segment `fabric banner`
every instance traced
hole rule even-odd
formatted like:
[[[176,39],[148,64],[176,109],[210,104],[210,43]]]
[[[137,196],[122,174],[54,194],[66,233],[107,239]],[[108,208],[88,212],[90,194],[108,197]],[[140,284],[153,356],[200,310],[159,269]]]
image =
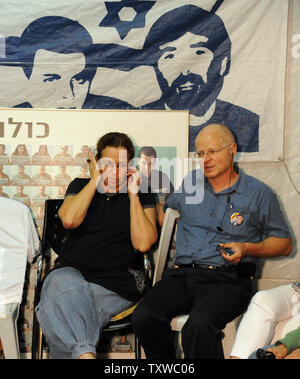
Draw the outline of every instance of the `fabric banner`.
[[[18,0],[2,0],[0,14],[0,107],[39,108],[130,109],[190,110],[189,151],[194,152],[195,137],[202,127],[212,122],[224,123],[233,131],[238,143],[239,161],[277,161],[282,159],[283,149],[285,65],[286,57],[288,2],[280,0],[233,0],[229,1],[217,0],[144,0],[91,0],[87,1],[79,0],[30,0],[20,13],[20,4]]]

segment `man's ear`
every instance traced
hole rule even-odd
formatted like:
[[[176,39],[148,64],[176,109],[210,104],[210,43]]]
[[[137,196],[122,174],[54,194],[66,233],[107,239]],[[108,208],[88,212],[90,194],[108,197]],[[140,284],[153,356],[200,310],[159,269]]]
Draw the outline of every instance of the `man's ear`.
[[[233,143],[231,147],[231,151],[232,157],[233,159],[236,154],[237,152],[237,147],[236,143]]]
[[[228,65],[228,57],[224,57],[221,64],[220,72],[220,76],[223,76],[227,74],[229,70],[227,69],[229,68]]]

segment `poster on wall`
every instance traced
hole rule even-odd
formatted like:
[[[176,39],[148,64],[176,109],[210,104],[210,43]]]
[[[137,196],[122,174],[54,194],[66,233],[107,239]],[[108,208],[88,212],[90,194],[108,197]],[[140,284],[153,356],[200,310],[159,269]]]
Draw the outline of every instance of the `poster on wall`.
[[[30,207],[40,236],[42,237],[45,200],[50,199],[64,198],[68,184],[76,177],[89,178],[89,172],[87,160],[89,147],[94,153],[97,140],[107,132],[123,132],[129,135],[135,147],[135,157],[131,164],[138,168],[143,178],[149,175],[147,158],[151,158],[151,178],[157,178],[162,185],[151,189],[156,195],[159,203],[163,201],[172,187],[178,187],[184,175],[188,169],[189,161],[184,162],[188,155],[188,134],[189,116],[188,111],[122,110],[42,109],[2,108],[0,112],[0,195],[23,203]],[[31,265],[30,272],[26,277],[23,296],[18,323],[20,349],[23,354],[31,352],[33,299],[36,281],[36,265]],[[116,337],[113,352],[125,354]]]
[[[158,178],[167,178],[161,181],[167,185],[152,189],[157,192],[159,199],[170,192],[170,186],[177,188],[188,170],[189,161],[186,162],[188,151],[188,111],[152,111],[140,110],[136,111],[118,110],[65,110],[33,109],[2,109],[0,116],[0,195],[22,202],[31,207],[40,232],[42,231],[45,200],[53,198],[64,198],[67,187],[75,177],[89,178],[89,170],[87,161],[89,148],[96,153],[95,146],[101,136],[109,132],[122,132],[127,134],[133,141],[135,148],[135,158],[128,164],[138,168],[143,178],[147,176],[147,157],[155,158],[151,170],[152,179],[157,172]],[[143,189],[148,191],[148,186]],[[163,131],[160,125],[164,125]]]
[[[0,14],[0,107],[32,108],[184,110],[189,110],[189,154],[195,150],[194,144],[197,133],[206,125],[213,122],[225,124],[231,129],[237,140],[239,161],[279,161],[283,153],[284,97],[288,9],[288,2],[280,0],[155,0],[88,0],[54,0],[50,3],[45,0],[31,0],[21,12],[19,0],[2,0]]]

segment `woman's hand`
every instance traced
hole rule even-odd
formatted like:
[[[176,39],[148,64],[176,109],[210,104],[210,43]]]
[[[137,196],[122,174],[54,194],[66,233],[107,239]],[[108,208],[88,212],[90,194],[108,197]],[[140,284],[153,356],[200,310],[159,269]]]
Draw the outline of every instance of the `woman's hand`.
[[[133,167],[129,167],[128,170],[127,174],[128,182],[128,194],[129,196],[138,193],[140,188],[141,182],[140,172],[135,168]]]
[[[101,175],[100,169],[97,162],[95,157],[91,150],[91,149],[88,150],[88,154],[89,158],[87,160],[89,166],[90,176],[91,181],[95,181],[96,187],[97,185]]]

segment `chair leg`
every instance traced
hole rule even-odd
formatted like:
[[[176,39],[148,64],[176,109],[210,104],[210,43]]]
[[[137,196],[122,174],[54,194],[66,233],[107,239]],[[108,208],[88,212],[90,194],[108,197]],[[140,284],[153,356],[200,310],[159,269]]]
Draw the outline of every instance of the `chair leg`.
[[[45,357],[43,357],[45,342],[45,338],[43,333],[41,329],[39,331],[38,351],[38,359],[42,359]]]
[[[0,318],[0,331],[3,348],[5,359],[20,359],[19,343],[18,339],[17,326],[17,320],[19,312],[19,304],[13,304],[11,310],[5,318]]]
[[[135,359],[141,359],[141,346],[137,337],[136,335],[135,337]]]
[[[40,336],[40,328],[36,316],[34,312],[33,319],[32,338],[32,359],[38,359],[39,340]]]

